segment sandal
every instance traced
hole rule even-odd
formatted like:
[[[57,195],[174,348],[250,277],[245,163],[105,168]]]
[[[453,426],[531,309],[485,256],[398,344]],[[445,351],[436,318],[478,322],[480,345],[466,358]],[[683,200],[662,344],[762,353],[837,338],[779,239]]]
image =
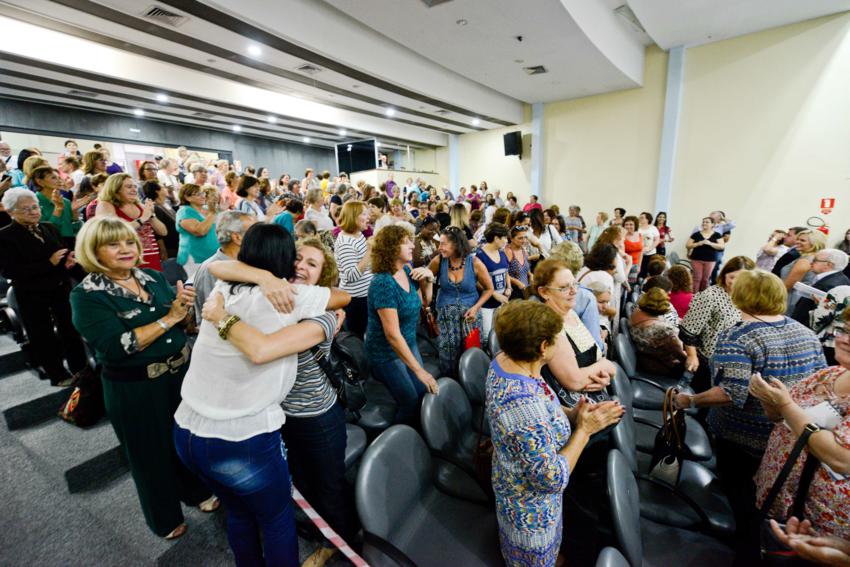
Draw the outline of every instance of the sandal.
[[[198,506],[201,511],[205,513],[211,513],[219,509],[220,505],[220,499],[214,495],[202,502]]]
[[[179,538],[183,536],[188,530],[188,525],[184,522],[179,525],[167,535],[166,535],[164,539],[169,540],[174,540]]]
[[[331,548],[320,546],[317,550],[306,559],[301,565],[301,567],[323,567],[328,560],[338,551],[334,548]]]

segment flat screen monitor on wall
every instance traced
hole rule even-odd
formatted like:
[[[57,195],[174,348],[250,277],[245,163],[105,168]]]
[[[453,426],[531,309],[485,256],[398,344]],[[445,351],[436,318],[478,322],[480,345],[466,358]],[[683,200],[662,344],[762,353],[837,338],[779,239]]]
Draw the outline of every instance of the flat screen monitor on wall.
[[[504,151],[506,156],[516,155],[521,157],[522,147],[522,135],[520,131],[515,131],[504,134]]]
[[[373,169],[377,168],[375,148],[375,140],[361,140],[363,141],[349,142],[336,145],[338,171],[344,171],[349,173]]]

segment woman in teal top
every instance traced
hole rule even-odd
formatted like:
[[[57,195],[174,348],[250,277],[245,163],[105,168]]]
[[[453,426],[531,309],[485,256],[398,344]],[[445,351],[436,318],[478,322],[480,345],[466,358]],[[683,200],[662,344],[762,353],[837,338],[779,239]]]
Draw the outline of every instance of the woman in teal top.
[[[215,204],[211,203],[208,209],[203,208],[206,203],[206,193],[196,184],[185,184],[180,188],[179,195],[181,206],[176,215],[176,227],[180,236],[177,260],[186,270],[187,274],[191,277],[200,265],[207,259],[217,252],[219,245],[215,232]]]
[[[373,275],[368,292],[368,318],[365,342],[373,376],[386,385],[398,404],[395,423],[415,424],[419,401],[426,391],[437,393],[437,383],[433,376],[423,367],[416,340],[416,331],[422,302],[419,295],[420,289],[427,304],[430,300],[433,276],[427,268],[411,269],[414,244],[406,229],[398,225],[391,225],[380,230],[374,238],[371,254],[371,264]]]
[[[76,259],[90,274],[70,293],[73,325],[92,347],[102,370],[101,374],[106,411],[130,468],[146,522],[153,532],[170,540],[187,532],[180,501],[210,513],[218,507],[218,502],[200,480],[190,473],[178,458],[172,437],[174,414],[181,400],[180,392],[189,357],[185,334],[180,326],[192,319],[190,308],[194,300],[194,292],[179,285],[176,295],[161,274],[154,270],[137,268],[141,261],[142,246],[134,227],[119,218],[107,216],[89,220],[78,235]]]
[[[71,202],[59,194],[61,182],[57,171],[48,165],[34,169],[31,175],[32,180],[37,190],[36,196],[41,209],[41,221],[53,224],[59,229],[60,235],[68,246],[72,248],[74,239],[82,224],[80,220],[74,216]]]

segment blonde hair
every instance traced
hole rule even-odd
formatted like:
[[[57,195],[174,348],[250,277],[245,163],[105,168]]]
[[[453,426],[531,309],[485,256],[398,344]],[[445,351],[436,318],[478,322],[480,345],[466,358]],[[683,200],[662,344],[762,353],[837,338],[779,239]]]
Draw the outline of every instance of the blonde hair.
[[[24,182],[27,183],[31,180],[30,178],[33,171],[39,167],[50,166],[49,161],[40,155],[31,155],[24,161],[22,170],[24,174]]]
[[[454,226],[461,229],[469,225],[469,210],[461,203],[457,203],[450,209],[450,226]]]
[[[85,175],[90,175],[95,173],[95,165],[100,159],[104,159],[104,154],[99,150],[95,150],[87,152],[83,155],[83,161],[82,168]]]
[[[575,242],[569,241],[562,241],[551,249],[549,258],[562,260],[567,266],[573,274],[577,274],[583,266],[584,262],[584,256],[580,248]]]
[[[742,312],[753,315],[780,315],[786,311],[787,293],[785,286],[780,278],[769,272],[759,269],[741,271],[735,280],[731,292],[731,298],[734,305]]]
[[[358,217],[362,214],[366,206],[362,201],[351,200],[345,203],[342,207],[339,217],[338,224],[342,231],[352,234],[359,232],[359,228],[357,222]]]
[[[126,179],[133,179],[128,173],[117,173],[108,177],[98,196],[98,201],[108,202],[117,207],[122,206],[118,196],[123,184]],[[136,201],[138,204],[138,197]]]
[[[303,247],[311,247],[321,252],[324,259],[323,266],[316,285],[323,287],[331,287],[337,285],[339,274],[337,264],[333,254],[323,243],[319,238],[313,236],[309,236],[296,241],[296,252]]]
[[[825,234],[817,230],[805,230],[797,233],[797,237],[804,235],[808,237],[811,243],[812,247],[811,251],[805,253],[804,255],[813,255],[827,247],[827,238]]]
[[[104,273],[109,270],[97,259],[97,251],[103,246],[123,240],[134,240],[138,254],[136,266],[141,264],[143,251],[142,244],[137,233],[129,223],[116,217],[105,216],[94,218],[85,223],[76,238],[75,255],[77,261],[88,273]]]

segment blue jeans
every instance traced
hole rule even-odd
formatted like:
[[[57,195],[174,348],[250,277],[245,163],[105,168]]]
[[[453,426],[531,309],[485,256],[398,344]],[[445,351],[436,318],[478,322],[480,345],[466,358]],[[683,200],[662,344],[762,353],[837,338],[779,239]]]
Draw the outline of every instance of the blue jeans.
[[[178,456],[189,469],[203,480],[220,499],[227,510],[227,536],[238,567],[271,566],[299,567],[298,548],[291,494],[289,472],[282,441],[279,432],[264,433],[239,442],[232,442],[214,438],[199,437],[175,424],[174,439]],[[262,546],[260,542],[260,529],[263,535]]]
[[[412,425],[416,428],[417,422],[419,401],[426,392],[425,386],[405,364],[399,357],[391,361],[372,365],[372,376],[386,386],[398,405],[394,423]],[[411,351],[421,365],[422,359],[417,346],[413,345]]]

